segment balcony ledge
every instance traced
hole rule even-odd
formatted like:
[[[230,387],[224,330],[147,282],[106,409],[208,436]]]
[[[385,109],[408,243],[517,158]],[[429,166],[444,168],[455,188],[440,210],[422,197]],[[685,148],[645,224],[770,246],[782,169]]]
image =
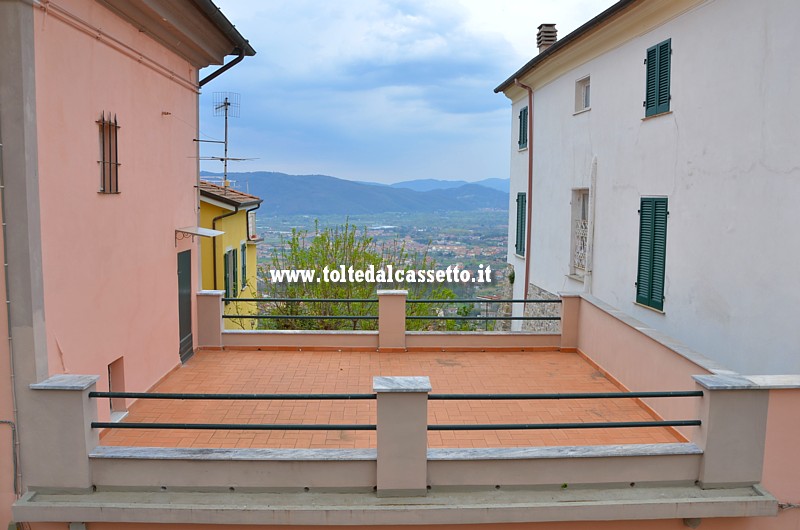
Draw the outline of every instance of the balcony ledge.
[[[16,520],[45,522],[64,521],[102,522],[179,523],[190,519],[194,524],[341,525],[394,525],[417,524],[422,514],[428,524],[483,524],[588,520],[640,520],[698,518],[775,516],[778,510],[777,499],[757,486],[731,489],[703,490],[694,486],[673,486],[542,490],[538,489],[505,489],[485,491],[430,491],[427,497],[399,498],[381,498],[371,493],[350,493],[304,492],[293,493],[142,491],[99,491],[83,494],[45,493],[29,492],[14,504],[13,513]]]

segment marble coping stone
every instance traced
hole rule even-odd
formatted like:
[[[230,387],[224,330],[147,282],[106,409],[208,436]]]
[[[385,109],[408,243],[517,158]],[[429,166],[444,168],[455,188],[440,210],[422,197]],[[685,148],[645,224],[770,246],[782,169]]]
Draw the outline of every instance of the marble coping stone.
[[[227,461],[368,461],[377,459],[377,449],[278,449],[186,448],[98,446],[88,456],[94,459]],[[460,461],[583,458],[635,457],[640,456],[702,455],[702,450],[693,443],[668,443],[664,444],[632,444],[592,446],[533,447],[457,449],[429,449],[427,453],[428,461]]]
[[[588,458],[630,457],[645,456],[694,455],[700,455],[704,452],[693,443],[666,443],[662,444],[629,444],[594,446],[521,447],[509,448],[428,449],[428,459],[440,461],[453,460],[494,460],[529,459]]]
[[[745,377],[762,388],[767,389],[800,389],[800,374],[787,374],[785,375],[750,375]]]
[[[373,391],[378,393],[385,392],[389,393],[394,392],[430,392],[432,389],[429,376],[375,376],[373,379]]]
[[[30,385],[30,388],[36,390],[69,390],[80,391],[88,389],[99,380],[99,376],[91,375],[56,374],[44,381],[36,383]]]
[[[380,296],[384,296],[388,295],[393,296],[407,296],[409,291],[405,290],[390,290],[386,289],[388,290],[377,290],[377,295]]]
[[[378,336],[378,331],[368,330],[222,330],[222,335],[245,335],[264,336],[309,335],[344,336],[363,335],[367,336],[372,335]],[[232,349],[235,349],[235,346],[227,346]]]
[[[233,461],[368,461],[377,459],[377,449],[273,449],[191,448],[139,447],[113,446],[98,446],[89,454],[89,458],[100,459],[172,460]]]
[[[731,390],[760,389],[759,385],[755,383],[751,380],[743,376],[737,375],[696,375],[692,377],[696,382],[705,388],[711,390]]]

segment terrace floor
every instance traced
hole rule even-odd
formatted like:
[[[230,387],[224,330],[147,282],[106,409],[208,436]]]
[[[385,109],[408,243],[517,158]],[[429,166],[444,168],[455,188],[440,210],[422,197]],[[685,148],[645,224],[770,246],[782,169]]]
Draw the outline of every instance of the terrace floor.
[[[434,393],[529,393],[612,392],[621,390],[578,354],[555,351],[536,352],[526,351],[428,351],[397,353],[366,351],[201,351],[157,386],[152,392],[215,393],[372,393],[372,376],[429,376]],[[132,405],[125,422],[331,424],[339,423],[376,423],[376,401],[206,401],[140,400]],[[428,401],[429,424],[494,423],[547,423],[622,421],[647,421],[655,418],[637,399],[529,401]],[[377,446],[375,431],[243,431],[111,429],[101,438],[101,445],[216,448],[368,448]],[[607,429],[462,431],[429,431],[428,446],[453,448],[668,443],[682,441],[669,428],[619,428]]]

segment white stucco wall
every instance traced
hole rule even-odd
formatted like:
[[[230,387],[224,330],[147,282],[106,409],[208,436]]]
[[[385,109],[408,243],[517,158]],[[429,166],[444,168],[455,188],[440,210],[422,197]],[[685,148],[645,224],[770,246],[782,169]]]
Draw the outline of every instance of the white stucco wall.
[[[592,158],[597,156],[597,174],[593,293],[614,306],[683,341],[695,349],[743,373],[800,373],[800,250],[794,203],[800,195],[800,124],[796,102],[800,84],[800,34],[794,29],[800,10],[796,0],[729,0],[708,2],[576,68],[534,92],[534,174],[531,282],[551,292],[583,290],[583,284],[569,278],[571,190],[589,186]],[[639,230],[638,208],[641,196],[667,196],[669,200],[664,314],[634,304]],[[645,50],[670,37],[672,41],[670,113],[644,120]],[[516,191],[525,188],[527,156],[516,152],[516,132],[512,134],[509,258],[522,281],[521,262],[512,259]],[[574,115],[575,80],[591,74],[591,111]],[[524,98],[512,105],[513,128]]]

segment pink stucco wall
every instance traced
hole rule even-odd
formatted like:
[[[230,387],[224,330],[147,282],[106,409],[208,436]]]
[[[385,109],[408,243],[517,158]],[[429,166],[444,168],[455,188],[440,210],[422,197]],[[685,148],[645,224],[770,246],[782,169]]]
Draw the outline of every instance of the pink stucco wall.
[[[195,207],[196,149],[194,142],[197,113],[197,94],[180,81],[168,79],[151,66],[155,62],[185,79],[196,79],[193,66],[119,18],[98,2],[82,0],[60,0],[58,5],[71,15],[35,10],[36,79],[43,270],[50,373],[99,374],[98,390],[108,389],[107,365],[124,356],[125,390],[140,391],[148,388],[178,363],[178,335],[177,252],[193,248],[193,276],[198,269],[196,244],[188,239],[175,244],[175,228],[197,224]],[[119,195],[98,194],[100,180],[98,119],[103,111],[115,113],[119,123]],[[106,37],[99,39],[83,30],[87,27],[101,28]],[[108,404],[100,404],[100,419],[108,416]],[[131,50],[145,58],[142,62],[126,55]]]

